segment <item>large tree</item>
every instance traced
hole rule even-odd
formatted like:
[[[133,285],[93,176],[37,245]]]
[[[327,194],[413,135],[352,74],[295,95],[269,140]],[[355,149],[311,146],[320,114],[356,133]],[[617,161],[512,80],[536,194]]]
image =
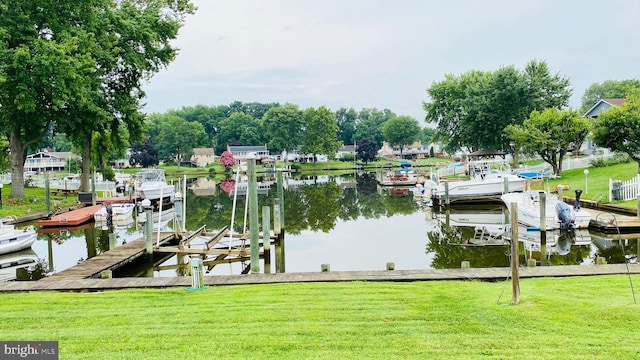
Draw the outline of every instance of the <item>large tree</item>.
[[[356,160],[362,161],[366,163],[373,161],[377,158],[377,152],[379,149],[374,141],[364,138],[357,143],[356,152]]]
[[[334,114],[323,105],[317,109],[309,108],[304,111],[304,133],[301,151],[306,154],[325,154],[330,157],[333,157],[339,149],[341,145],[337,137],[338,128]],[[315,155],[314,160],[315,163]]]
[[[380,110],[373,108],[364,108],[359,111],[357,122],[356,121],[355,141],[358,142],[362,139],[365,138],[375,141],[379,149],[382,146],[385,137],[382,132],[382,127],[385,122],[391,118],[397,115],[388,109]]]
[[[562,172],[562,161],[567,152],[578,151],[590,131],[590,125],[588,120],[581,117],[576,110],[559,110],[550,108],[541,112],[537,111],[532,112],[529,118],[520,125],[510,125],[505,130],[506,137],[511,141],[515,148],[529,154],[536,154],[551,166],[555,175],[560,176]]]
[[[482,148],[503,149],[508,146],[508,141],[502,136],[504,128],[509,125],[520,125],[534,109],[540,111],[552,107],[562,108],[567,105],[571,92],[568,79],[557,74],[552,76],[545,62],[532,61],[525,66],[525,71],[519,71],[513,66],[504,67],[492,72],[473,70],[457,76],[448,73],[443,81],[433,83],[427,90],[430,100],[422,105],[427,114],[425,120],[436,125],[436,139],[443,142],[446,150],[452,152],[464,149],[471,151]]]
[[[281,152],[285,150],[290,151],[295,149],[300,145],[302,140],[303,112],[299,109],[297,105],[292,104],[288,104],[278,107],[272,107],[267,111],[263,117],[264,138],[268,139],[268,147],[270,151]]]
[[[0,128],[9,140],[12,178],[12,197],[24,198],[24,164],[29,146],[38,143],[48,132],[52,124],[68,118],[71,104],[80,104],[93,90],[94,83],[91,79],[97,63],[91,56],[90,51],[93,47],[91,30],[95,25],[95,7],[103,8],[106,1],[96,0],[81,1],[61,0],[56,2],[24,0],[0,3],[0,98]]]
[[[625,98],[636,89],[640,89],[640,79],[628,79],[626,80],[608,80],[601,83],[593,83],[590,87],[586,89],[581,99],[581,106],[580,110],[581,114],[585,114],[599,100],[605,98]]]
[[[635,161],[639,164],[638,171],[640,175],[640,88],[630,94],[627,98],[626,102],[619,107],[614,107],[600,113],[597,119],[594,119],[592,139],[598,146],[602,146],[615,151],[626,153]]]
[[[352,108],[347,109],[347,108],[342,107],[335,112],[336,120],[339,128],[338,133],[338,138],[343,144],[350,145],[356,141],[355,137],[356,127],[358,119],[358,113]]]
[[[228,145],[242,144],[247,146],[264,145],[264,140],[261,120],[258,120],[249,115],[242,112],[236,112],[220,122],[216,145],[216,153],[221,153],[226,150]]]
[[[398,116],[390,119],[384,124],[382,129],[386,141],[392,146],[400,146],[400,154],[402,158],[403,146],[413,144],[419,137],[421,130],[418,121],[408,116]]]
[[[38,143],[52,124],[56,132],[66,133],[69,139],[82,150],[83,170],[81,189],[88,189],[92,139],[94,132],[108,131],[113,135],[112,144],[122,145],[116,137],[119,127],[125,126],[133,140],[142,136],[143,118],[138,111],[143,97],[142,82],[174,59],[176,52],[169,42],[176,37],[186,15],[194,10],[188,0],[96,0],[78,1],[61,0],[57,1],[13,1],[11,5],[2,4],[0,10],[3,29],[0,33],[0,121],[10,138],[13,180],[12,196],[24,197],[22,176],[27,146]]]
[[[201,123],[197,122],[189,122],[180,117],[171,114],[161,115],[154,115],[154,117],[160,117],[160,131],[158,136],[155,140],[155,146],[161,159],[166,160],[173,160],[180,170],[182,162],[190,158],[193,153],[193,148],[198,147],[206,147],[208,144],[208,138]]]

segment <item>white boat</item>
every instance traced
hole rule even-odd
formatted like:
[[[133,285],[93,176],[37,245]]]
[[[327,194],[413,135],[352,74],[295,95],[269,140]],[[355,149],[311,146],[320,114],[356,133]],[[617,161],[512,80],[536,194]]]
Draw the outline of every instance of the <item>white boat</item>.
[[[476,176],[469,180],[453,181],[438,184],[436,188],[432,189],[432,198],[439,199],[445,199],[448,194],[450,201],[462,199],[468,200],[500,195],[504,193],[517,192],[525,191],[527,180],[516,175],[495,170],[487,173],[483,173]]]
[[[16,279],[16,270],[27,267],[32,266],[37,264],[38,260],[37,254],[31,249],[25,249],[20,251],[2,255],[0,255],[0,281],[11,281]]]
[[[132,216],[135,205],[128,203],[117,204],[111,204],[104,206],[94,213],[94,220],[97,222],[106,222],[108,213],[108,207],[111,207],[112,221],[116,222],[120,221],[121,222],[133,217]]]
[[[0,221],[0,254],[6,254],[29,248],[35,241],[37,237],[36,229],[32,226],[30,226],[24,229],[17,229],[12,225],[5,224],[1,219]]]
[[[161,213],[157,211],[152,212],[152,221],[154,224],[160,222],[160,223],[167,222],[173,219],[175,215],[175,208],[172,207],[164,209]],[[138,223],[146,223],[146,213],[147,212],[143,211],[138,213],[136,218]]]
[[[160,169],[145,169],[136,175],[135,189],[139,196],[144,199],[154,200],[158,200],[162,198],[171,197],[172,199],[174,192],[174,186],[166,182],[164,170]]]
[[[404,169],[402,170],[393,171],[389,170],[377,180],[383,186],[415,186],[419,180],[413,171]]]
[[[542,190],[531,190],[526,192],[502,194],[501,199],[509,209],[512,203],[516,203],[518,208],[518,223],[528,227],[540,229],[541,222],[540,215],[540,193],[546,194],[545,207],[545,218],[546,230],[564,229],[571,230],[588,228],[591,218],[591,214],[579,208],[571,207],[554,196]]]

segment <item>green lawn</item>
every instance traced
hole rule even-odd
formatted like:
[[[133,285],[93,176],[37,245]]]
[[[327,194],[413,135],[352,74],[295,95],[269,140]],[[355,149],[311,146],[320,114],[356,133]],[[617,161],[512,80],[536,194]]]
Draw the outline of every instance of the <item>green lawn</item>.
[[[445,281],[399,283],[377,282],[309,283],[210,287],[202,292],[183,289],[129,290],[83,293],[34,292],[0,294],[3,318],[0,334],[2,341],[22,340],[59,341],[61,359],[433,359],[640,359],[636,325],[640,322],[639,305],[634,305],[628,276],[607,276],[527,279],[521,281],[521,303],[511,306],[511,282]],[[640,276],[633,275],[634,284],[640,283]]]
[[[589,167],[587,176],[584,173],[584,169],[579,169],[563,170],[561,178],[548,180],[548,183],[551,188],[555,188],[560,184],[569,185],[570,189],[569,193],[565,192],[566,196],[574,196],[574,189],[583,189],[582,198],[589,199],[601,198],[600,202],[608,202],[609,179],[626,181],[637,175],[638,171],[638,165],[634,162],[620,164],[604,167]],[[612,202],[625,206],[636,207],[637,200],[622,202]]]

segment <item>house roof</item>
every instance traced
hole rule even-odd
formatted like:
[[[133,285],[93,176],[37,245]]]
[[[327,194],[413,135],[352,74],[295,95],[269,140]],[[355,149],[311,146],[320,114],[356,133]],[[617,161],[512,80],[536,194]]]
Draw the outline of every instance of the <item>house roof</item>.
[[[214,155],[214,151],[213,148],[194,148],[193,150],[193,154],[197,156],[206,155]]]
[[[234,152],[254,152],[263,151],[261,152],[267,151],[266,147],[264,146],[228,146],[229,151]]]
[[[620,106],[625,103],[626,99],[624,98],[605,98],[607,99],[602,99],[602,101],[606,102],[612,105],[613,106]]]
[[[78,159],[82,158],[78,155],[74,154],[71,152],[57,152],[41,151],[36,153],[28,155],[27,158],[33,159],[34,158],[50,158],[67,159],[71,158]]]
[[[468,155],[471,158],[479,158],[485,156],[500,156],[504,157],[505,153],[502,151],[493,150],[487,149],[482,149],[473,152]]]
[[[602,109],[603,105],[607,109],[613,106],[620,106],[625,103],[626,99],[624,98],[604,98],[606,99],[601,99],[596,102],[582,117],[597,117],[600,112],[605,109]]]

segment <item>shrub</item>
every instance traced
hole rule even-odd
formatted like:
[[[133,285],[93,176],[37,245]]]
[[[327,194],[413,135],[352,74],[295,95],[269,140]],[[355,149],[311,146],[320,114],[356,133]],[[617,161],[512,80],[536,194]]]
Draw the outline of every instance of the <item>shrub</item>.
[[[620,154],[616,153],[613,157],[606,159],[601,158],[592,160],[591,159],[590,163],[592,167],[604,167],[631,162],[633,160],[626,154]]]

